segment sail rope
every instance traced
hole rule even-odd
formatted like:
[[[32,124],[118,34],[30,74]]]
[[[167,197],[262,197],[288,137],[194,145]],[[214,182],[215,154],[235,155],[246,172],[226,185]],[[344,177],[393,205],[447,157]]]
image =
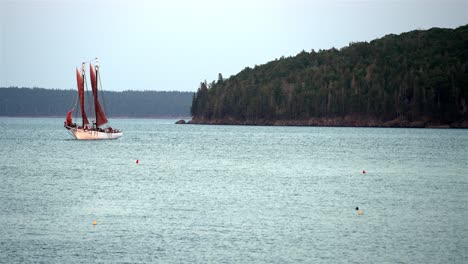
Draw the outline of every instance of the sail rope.
[[[93,58],[95,59],[90,59],[86,61],[81,62],[85,64],[86,64],[97,61],[99,59],[97,58]]]
[[[97,76],[99,83],[99,85],[101,89],[99,89],[100,95],[101,96],[103,105],[104,111],[109,117],[109,113],[107,109],[107,105],[104,97],[104,91],[102,85],[101,79],[100,76],[100,72],[99,70]],[[110,127],[110,123],[109,118],[107,123]]]
[[[86,79],[86,74],[83,79],[84,79],[85,86],[86,102],[85,101],[87,112],[90,113],[95,113],[96,110],[93,108],[95,108],[94,104],[91,103],[94,97],[89,91],[89,90]],[[102,101],[102,106],[104,109],[104,113],[108,113],[107,110],[107,105],[105,101],[104,94],[104,92],[102,88],[102,83],[100,77],[100,72],[98,69],[97,74],[97,76],[100,88],[99,90],[98,88],[99,96],[101,97]],[[94,61],[97,65],[98,59],[99,58],[96,58],[85,61],[83,61],[83,64],[90,64]],[[108,120],[106,125],[110,126],[110,121]],[[94,120],[95,122],[97,118],[95,115]],[[90,97],[92,96],[93,98]]]
[[[75,94],[73,98],[74,104],[73,103],[69,105],[72,106],[67,109],[71,109],[75,110],[73,112],[74,116],[78,116],[77,111],[78,113],[77,104],[78,106],[78,101],[79,101],[77,93],[73,93]]]
[[[83,81],[85,85],[85,91],[84,93],[86,98],[85,103],[85,108],[87,109],[87,113],[94,113],[93,109],[91,109],[92,103],[91,104],[92,100],[91,95],[89,91],[86,79],[86,74],[84,74],[83,79]],[[96,117],[94,117],[94,120],[96,120]]]

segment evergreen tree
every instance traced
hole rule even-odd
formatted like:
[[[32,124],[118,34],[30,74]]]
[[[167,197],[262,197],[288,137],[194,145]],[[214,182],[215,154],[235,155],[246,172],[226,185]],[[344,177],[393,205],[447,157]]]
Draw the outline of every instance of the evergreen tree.
[[[453,30],[435,28],[424,31],[417,30],[399,35],[390,35],[369,42],[355,42],[339,50],[335,49],[306,52],[302,51],[294,57],[282,57],[266,64],[257,66],[253,69],[247,67],[236,75],[224,80],[220,73],[217,82],[213,82],[209,85],[202,83],[193,100],[192,110],[193,120],[214,120],[218,119],[233,120],[242,123],[272,123],[278,120],[308,120],[312,118],[335,118],[351,116],[357,116],[364,119],[375,119],[385,122],[393,120],[406,120],[411,121],[426,120],[437,123],[460,123],[468,119],[468,48],[468,25]]]

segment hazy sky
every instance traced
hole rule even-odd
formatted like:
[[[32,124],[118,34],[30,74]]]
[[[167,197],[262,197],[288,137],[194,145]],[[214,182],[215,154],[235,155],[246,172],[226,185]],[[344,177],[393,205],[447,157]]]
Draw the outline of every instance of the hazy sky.
[[[428,29],[432,27],[454,28],[468,23],[468,0],[374,0],[330,0],[326,1],[304,0],[169,0],[165,1],[127,0],[0,0],[0,87],[16,86],[72,89],[76,87],[75,68],[85,61],[98,57],[100,61],[102,83],[105,90],[168,90],[195,91],[202,80],[213,81],[221,72],[225,78],[237,73],[247,66],[251,67],[285,56],[295,55],[302,50],[340,48],[354,41],[368,41],[392,33],[396,34],[416,29]]]

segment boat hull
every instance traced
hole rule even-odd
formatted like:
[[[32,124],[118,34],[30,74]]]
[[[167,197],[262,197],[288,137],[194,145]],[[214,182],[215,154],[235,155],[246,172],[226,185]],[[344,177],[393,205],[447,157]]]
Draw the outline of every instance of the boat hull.
[[[120,131],[102,131],[94,130],[79,128],[74,128],[66,127],[66,128],[72,135],[75,139],[82,140],[99,140],[116,139],[122,136],[124,132]]]

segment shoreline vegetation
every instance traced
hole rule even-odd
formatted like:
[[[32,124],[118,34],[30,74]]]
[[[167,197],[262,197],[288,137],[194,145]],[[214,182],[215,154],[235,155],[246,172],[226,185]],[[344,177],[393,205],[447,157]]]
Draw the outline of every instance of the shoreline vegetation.
[[[100,95],[104,103],[104,110],[109,117],[116,118],[176,118],[189,117],[189,113],[193,92],[165,91],[132,91],[103,91]],[[77,103],[77,96],[75,88],[67,90],[36,88],[0,87],[0,116],[9,117],[64,117],[69,110],[74,109],[76,113],[79,109]],[[89,113],[94,113],[93,97],[90,92],[85,92],[85,107]]]
[[[302,51],[295,56],[277,59],[253,68],[248,67],[237,74],[225,79],[220,72],[217,81],[202,82],[193,97],[191,110],[192,120],[180,123],[195,124],[236,125],[368,127],[468,128],[468,48],[468,24],[454,29],[433,28],[428,30],[417,30],[397,35],[391,34],[369,42],[356,42],[340,49]]]
[[[206,120],[193,119],[186,122],[177,121],[177,124],[211,125],[235,125],[258,126],[306,126],[329,127],[372,127],[395,128],[468,128],[468,121],[456,122],[449,124],[434,122],[429,120],[411,121],[411,122],[406,119],[398,119],[387,121],[383,121],[376,119],[361,119],[349,116],[347,117],[321,118],[313,118],[306,120],[240,120],[228,119]]]
[[[190,117],[178,116],[159,116],[141,117],[121,116],[111,116],[113,115],[109,116],[112,117],[114,119],[167,119],[169,120],[190,119]],[[0,118],[63,118],[63,116],[12,116],[0,115]]]

